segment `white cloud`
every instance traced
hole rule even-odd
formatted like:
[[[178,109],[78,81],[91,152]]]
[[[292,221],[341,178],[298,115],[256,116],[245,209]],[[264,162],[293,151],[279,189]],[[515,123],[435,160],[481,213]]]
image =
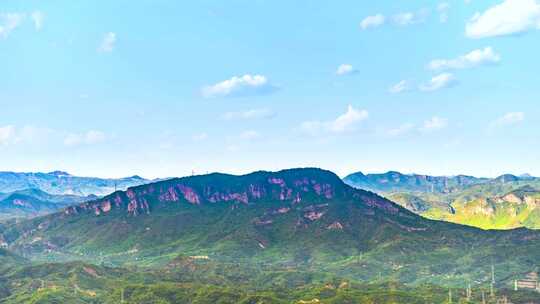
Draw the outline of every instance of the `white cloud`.
[[[534,29],[540,29],[540,4],[535,0],[507,0],[488,9],[482,13],[476,13],[468,22],[466,26],[466,36],[475,39],[488,37],[501,36],[522,33]]]
[[[404,124],[399,126],[399,127],[385,131],[388,136],[394,137],[399,136],[406,134],[410,132],[415,128],[414,124],[408,123]]]
[[[113,32],[109,32],[104,35],[104,36],[98,49],[99,52],[112,52],[114,49],[116,44],[117,38],[117,34]]]
[[[401,13],[394,16],[393,19],[395,23],[402,26],[409,25],[413,23],[415,17],[413,13],[409,12],[403,12],[405,13]]]
[[[428,68],[432,70],[438,70],[459,69],[472,68],[484,65],[491,65],[499,63],[501,60],[501,56],[495,52],[491,47],[485,47],[487,48],[474,50],[469,53],[454,59],[438,59],[434,60],[429,63]]]
[[[32,144],[41,145],[49,141],[56,132],[54,130],[46,128],[36,127],[30,125],[18,127],[11,125],[7,125],[9,126],[0,127],[0,146],[4,145],[21,144]]]
[[[399,26],[406,26],[414,24],[416,24],[424,22],[429,15],[429,10],[425,9],[423,9],[416,12],[404,12],[397,14],[392,17],[393,23]]]
[[[233,112],[228,112],[222,115],[222,119],[227,120],[239,120],[262,119],[267,119],[275,117],[275,113],[274,112],[270,110],[265,108],[260,108],[262,109],[253,109],[245,111]]]
[[[430,132],[446,128],[448,125],[448,120],[446,119],[435,116],[430,119],[425,121],[423,125],[420,129],[421,131],[426,132]]]
[[[16,141],[15,128],[15,127],[11,125],[7,125],[9,126],[0,127],[0,145],[6,145],[10,144],[15,141]]]
[[[446,23],[448,20],[448,11],[450,7],[450,4],[447,2],[442,2],[437,6],[437,10],[439,13],[439,19],[441,23]]]
[[[369,117],[369,113],[365,110],[360,110],[356,109],[351,105],[349,105],[346,112],[335,119],[330,121],[307,121],[301,124],[301,130],[312,135],[318,135],[322,133],[343,133],[349,131],[353,131],[359,122],[365,120]]]
[[[88,145],[98,144],[106,140],[106,136],[102,131],[91,130],[84,133],[72,133],[67,135],[64,140],[64,144],[67,146]]]
[[[381,14],[376,14],[378,15],[369,16],[362,20],[360,24],[361,29],[364,30],[371,28],[375,28],[380,26],[384,24],[386,17]]]
[[[422,91],[429,92],[451,87],[457,84],[457,81],[453,75],[454,74],[448,73],[443,73],[433,77],[429,82],[420,86],[420,90]]]
[[[192,136],[192,139],[195,141],[203,141],[207,139],[208,139],[208,134],[203,132],[203,133],[196,134]]]
[[[524,121],[525,119],[525,114],[522,112],[509,112],[504,115],[496,120],[492,122],[491,127],[498,127],[514,125],[518,124]]]
[[[389,88],[389,92],[393,94],[396,94],[410,90],[410,85],[408,81],[404,80],[401,81],[394,85]]]
[[[24,19],[24,14],[18,13],[7,13],[3,14],[0,14],[0,37],[5,38],[7,38],[13,30],[20,26]]]
[[[227,80],[202,88],[202,96],[206,98],[225,97],[230,97],[249,96],[269,94],[277,90],[276,86],[272,85],[266,77],[262,75],[253,75],[248,74],[241,76],[235,76]]]
[[[244,140],[249,141],[257,139],[261,137],[260,133],[256,132],[258,131],[251,130],[247,130],[249,131],[245,131],[240,134],[240,139]]]
[[[336,75],[340,76],[353,74],[358,72],[358,70],[354,69],[354,67],[350,64],[342,64],[337,68],[336,73]]]
[[[45,17],[44,13],[40,11],[35,11],[31,13],[31,17],[34,24],[36,30],[41,30],[43,26],[43,24]]]

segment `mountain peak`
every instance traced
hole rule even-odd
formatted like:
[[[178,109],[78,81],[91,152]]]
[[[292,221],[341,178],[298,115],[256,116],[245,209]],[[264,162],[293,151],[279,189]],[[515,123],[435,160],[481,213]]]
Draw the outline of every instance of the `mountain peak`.
[[[397,208],[394,204],[371,193],[353,189],[344,184],[338,176],[332,172],[316,168],[285,169],[277,172],[259,171],[244,175],[233,175],[218,173],[172,179],[130,188],[126,192],[118,191],[102,199],[66,209],[66,214],[75,214],[86,211],[90,211],[98,215],[106,213],[113,209],[124,209],[131,215],[148,214],[153,210],[162,207],[166,208],[177,203],[193,205],[210,205],[227,203],[233,208],[240,205],[251,205],[263,202],[281,202],[280,204],[294,205],[306,202],[313,204],[364,198],[371,207],[398,212]]]
[[[510,174],[504,174],[494,179],[497,182],[503,182],[503,183],[507,182],[511,182],[518,181],[520,178],[514,175]]]
[[[57,176],[70,176],[72,175],[68,173],[68,172],[56,170],[56,171],[49,172],[46,174]]]

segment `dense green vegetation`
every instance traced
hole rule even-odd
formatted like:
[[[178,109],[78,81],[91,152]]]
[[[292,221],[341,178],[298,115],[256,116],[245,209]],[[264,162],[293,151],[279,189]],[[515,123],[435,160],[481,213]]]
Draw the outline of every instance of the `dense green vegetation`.
[[[494,179],[486,179],[463,176],[449,177],[437,177],[418,175],[406,175],[395,172],[390,172],[385,174],[376,174],[364,175],[360,173],[350,175],[344,179],[350,185],[364,189],[369,189],[378,193],[414,212],[428,218],[447,221],[487,229],[509,229],[523,227],[534,229],[540,229],[540,179],[528,176],[519,177],[511,175],[504,175]]]
[[[316,169],[303,169],[278,172],[259,172],[241,177],[217,174],[170,180],[133,188],[126,192],[118,192],[99,200],[68,208],[63,212],[30,220],[7,223],[0,227],[0,234],[10,250],[32,261],[31,265],[21,259],[2,275],[3,303],[118,303],[123,298],[125,303],[442,303],[448,298],[448,288],[454,289],[455,300],[464,298],[464,288],[470,283],[476,292],[470,303],[480,303],[480,291],[489,289],[492,264],[496,270],[496,289],[514,299],[529,297],[537,301],[537,293],[509,292],[514,280],[539,268],[540,232],[523,229],[508,231],[488,231],[442,222],[427,220],[375,194],[349,187],[332,173]]]

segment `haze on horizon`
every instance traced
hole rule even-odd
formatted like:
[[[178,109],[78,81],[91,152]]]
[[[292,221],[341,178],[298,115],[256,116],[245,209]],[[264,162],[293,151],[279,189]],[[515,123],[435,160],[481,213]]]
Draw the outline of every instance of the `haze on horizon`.
[[[149,178],[180,176],[209,172],[242,173],[298,167],[322,167],[343,176],[352,172],[377,173],[393,170],[408,173],[494,177],[506,173],[540,175],[539,99],[540,3],[534,0],[475,1],[424,1],[361,3],[346,0],[338,4],[319,1],[200,1],[192,4],[169,1],[134,3],[123,0],[106,3],[83,1],[65,3],[7,0],[0,5],[0,109],[0,171],[63,171],[82,176],[115,177],[138,175]]]

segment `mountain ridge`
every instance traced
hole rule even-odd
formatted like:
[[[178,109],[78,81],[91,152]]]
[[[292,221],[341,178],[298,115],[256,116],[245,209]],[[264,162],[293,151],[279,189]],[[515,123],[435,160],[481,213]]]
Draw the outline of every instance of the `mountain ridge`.
[[[75,176],[63,171],[53,171],[48,173],[36,172],[20,172],[2,171],[0,174],[0,192],[11,192],[29,189],[38,189],[50,194],[63,195],[75,195],[84,196],[93,195],[102,196],[110,193],[117,189],[123,190],[130,186],[138,185],[147,183],[151,181],[136,175],[129,177],[115,179],[111,178],[83,177]]]
[[[540,178],[528,175],[520,176],[506,174],[493,178],[478,178],[465,176],[447,177],[437,177],[418,175],[408,175],[393,171],[381,174],[366,175],[362,173],[352,174],[344,178],[345,182],[355,187],[372,190],[418,214],[428,218],[453,222],[460,224],[470,225],[484,229],[510,229],[520,227],[527,227],[533,229],[540,229],[540,190]]]

